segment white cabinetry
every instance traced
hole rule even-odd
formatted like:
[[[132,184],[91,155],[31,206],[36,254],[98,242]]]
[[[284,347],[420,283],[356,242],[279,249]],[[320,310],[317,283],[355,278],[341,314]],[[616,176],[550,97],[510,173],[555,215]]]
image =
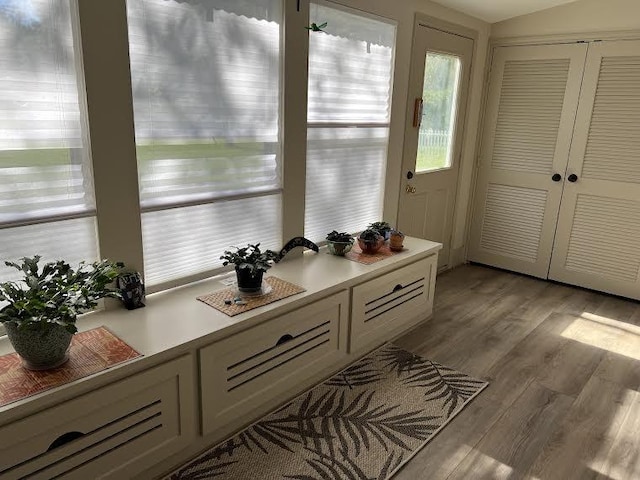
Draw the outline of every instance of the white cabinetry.
[[[343,290],[320,300],[301,306],[294,310],[227,337],[200,349],[199,354],[203,434],[219,440],[251,422],[279,404],[310,387],[314,383],[336,372],[365,353],[390,340],[431,315],[438,255],[432,254],[392,269],[386,269],[373,276],[375,268],[361,266],[336,257],[322,256],[316,260],[333,264],[337,259],[336,277],[340,278],[338,268],[361,269],[370,275],[353,275]]]
[[[126,478],[151,466],[157,459],[183,449],[194,437],[192,402],[193,394],[192,362],[189,357],[182,357],[97,390],[0,428],[0,478],[6,480],[27,478],[47,480],[53,478],[77,479],[102,478],[117,479]]]
[[[431,316],[437,266],[437,254],[387,274],[354,287],[352,296],[350,349],[351,353],[389,340],[394,334],[407,329],[417,322]]]
[[[202,428],[205,435],[229,424],[246,424],[246,415],[292,388],[299,381],[338,364],[346,353],[346,339],[348,315],[348,294],[343,291],[215,343],[199,351],[202,399]]]
[[[147,307],[129,312],[116,310],[89,315],[78,324],[84,330],[104,325],[145,356],[131,362],[0,408],[0,479],[110,479],[136,478],[142,480],[158,477],[341,369],[373,349],[431,316],[437,259],[441,244],[405,237],[405,251],[370,266],[327,254],[325,250],[275,265],[270,273],[307,289],[302,293],[230,318],[195,298],[226,287],[219,277],[148,297]],[[0,338],[0,356],[11,351],[8,340]]]

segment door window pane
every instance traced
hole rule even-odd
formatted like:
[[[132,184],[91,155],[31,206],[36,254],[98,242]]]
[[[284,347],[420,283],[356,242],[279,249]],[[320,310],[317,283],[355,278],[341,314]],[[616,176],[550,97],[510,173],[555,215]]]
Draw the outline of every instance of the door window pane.
[[[416,162],[416,172],[422,172],[452,167],[454,133],[459,93],[459,84],[461,69],[461,60],[456,56],[432,52],[428,52],[425,61],[425,74],[423,86],[423,104],[421,122],[419,132],[418,146]]]

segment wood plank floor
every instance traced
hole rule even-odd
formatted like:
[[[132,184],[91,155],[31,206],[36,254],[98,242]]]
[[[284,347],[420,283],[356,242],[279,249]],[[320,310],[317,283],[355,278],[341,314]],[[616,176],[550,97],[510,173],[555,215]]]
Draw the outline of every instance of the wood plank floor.
[[[408,350],[491,382],[489,387],[464,410],[395,476],[393,480],[444,479],[619,479],[640,480],[640,303],[480,266],[466,265],[441,275],[437,279],[434,316],[431,320],[395,342]]]

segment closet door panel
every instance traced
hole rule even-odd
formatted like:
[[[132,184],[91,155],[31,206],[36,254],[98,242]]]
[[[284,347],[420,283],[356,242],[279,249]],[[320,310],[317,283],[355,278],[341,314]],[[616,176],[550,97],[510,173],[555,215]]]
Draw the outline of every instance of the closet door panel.
[[[592,43],[589,49],[567,173],[577,176],[576,182],[566,182],[560,212],[549,278],[640,300],[640,45],[638,41]]]
[[[562,181],[551,180],[556,172],[563,177],[566,168],[587,47],[585,44],[523,47],[502,47],[495,49],[490,78],[489,93],[484,125],[481,160],[476,192],[469,256],[471,260],[545,278],[547,277],[557,218],[562,192]]]

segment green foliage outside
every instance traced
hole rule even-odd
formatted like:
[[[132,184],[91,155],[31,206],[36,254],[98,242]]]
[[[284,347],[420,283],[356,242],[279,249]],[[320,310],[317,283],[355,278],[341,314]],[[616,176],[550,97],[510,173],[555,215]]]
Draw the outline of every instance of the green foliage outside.
[[[426,59],[423,95],[423,113],[421,131],[423,136],[428,131],[450,132],[453,127],[452,122],[454,118],[452,111],[455,102],[455,89],[458,85],[459,69],[459,62],[452,56],[429,52]],[[416,171],[424,171],[445,168],[447,164],[447,157],[448,149],[446,145],[435,145],[430,143],[430,139],[427,138],[428,148],[419,147],[416,162]]]
[[[136,147],[138,162],[142,163],[160,159],[191,159],[221,157],[244,157],[258,155],[263,153],[262,144],[258,143],[229,144],[225,143],[188,143],[175,145],[158,143]],[[0,150],[0,168],[61,165],[66,165],[70,163],[70,149],[64,148],[52,149]]]
[[[446,167],[447,159],[447,147],[439,147],[431,149],[428,153],[424,151],[418,151],[416,166],[416,171],[420,172],[421,171],[440,169]]]

